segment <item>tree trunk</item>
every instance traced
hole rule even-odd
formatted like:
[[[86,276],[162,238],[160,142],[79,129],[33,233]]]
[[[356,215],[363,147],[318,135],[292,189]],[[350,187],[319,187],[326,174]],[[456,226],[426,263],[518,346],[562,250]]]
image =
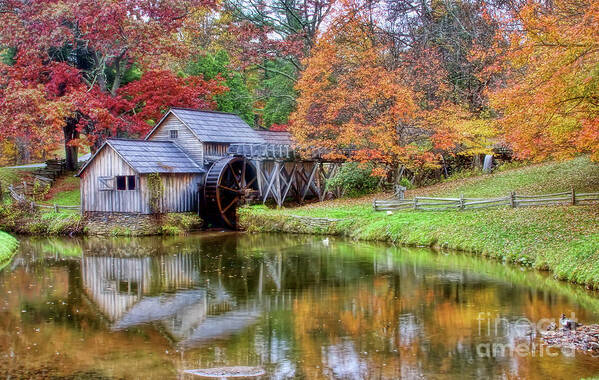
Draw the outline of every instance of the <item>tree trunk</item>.
[[[70,171],[74,171],[77,167],[78,157],[78,147],[70,145],[71,141],[79,137],[79,131],[77,130],[77,126],[79,119],[78,117],[76,118],[67,118],[66,124],[63,128],[64,135],[65,151],[65,161],[66,169]]]

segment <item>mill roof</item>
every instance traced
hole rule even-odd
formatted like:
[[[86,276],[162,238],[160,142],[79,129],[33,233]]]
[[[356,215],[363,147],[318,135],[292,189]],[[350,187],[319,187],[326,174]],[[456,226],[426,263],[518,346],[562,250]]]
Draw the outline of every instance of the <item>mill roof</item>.
[[[175,107],[170,109],[162,120],[164,120],[169,114],[173,114],[191,130],[201,142],[228,143],[264,143],[264,141],[257,132],[238,116],[234,114],[211,111],[205,111]],[[146,139],[149,138],[156,128],[147,135]],[[158,122],[157,127],[161,124]]]
[[[97,154],[107,146],[109,146],[135,171],[140,174],[161,173],[203,173],[206,171],[192,160],[178,145],[171,141],[150,141],[138,140],[108,139],[90,160],[82,167],[78,174],[78,177],[95,158]]]
[[[271,144],[293,145],[293,141],[290,133],[285,131],[272,131],[263,129],[256,132],[264,139],[266,143]]]

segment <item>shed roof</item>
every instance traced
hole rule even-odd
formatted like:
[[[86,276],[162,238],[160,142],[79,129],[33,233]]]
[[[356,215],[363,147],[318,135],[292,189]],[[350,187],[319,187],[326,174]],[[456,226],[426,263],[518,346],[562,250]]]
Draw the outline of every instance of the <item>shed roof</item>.
[[[89,161],[85,164],[77,175],[79,176],[94,159],[98,153],[108,145],[135,171],[140,174],[161,173],[203,173],[206,171],[192,160],[178,145],[171,141],[151,141],[137,140],[109,139],[104,144]]]
[[[171,108],[165,117],[170,113],[173,114],[191,129],[194,134],[203,142],[228,143],[264,143],[264,141],[257,132],[238,116],[234,114],[211,111],[204,111],[181,108]],[[149,133],[147,138],[154,132]]]
[[[293,143],[292,137],[290,133],[285,131],[258,130],[257,133],[264,139],[266,143],[273,144],[292,145]]]

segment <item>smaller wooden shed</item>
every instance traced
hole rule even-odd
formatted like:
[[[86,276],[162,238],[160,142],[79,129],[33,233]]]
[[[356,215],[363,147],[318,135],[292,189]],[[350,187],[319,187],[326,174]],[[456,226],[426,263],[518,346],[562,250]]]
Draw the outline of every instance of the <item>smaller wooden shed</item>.
[[[77,174],[81,179],[81,202],[82,212],[106,212],[150,214],[152,210],[150,203],[149,176],[155,173],[159,175],[163,188],[159,202],[159,207],[162,212],[189,212],[198,210],[198,186],[202,181],[205,170],[189,157],[187,153],[172,141],[154,141],[111,139],[106,141]]]

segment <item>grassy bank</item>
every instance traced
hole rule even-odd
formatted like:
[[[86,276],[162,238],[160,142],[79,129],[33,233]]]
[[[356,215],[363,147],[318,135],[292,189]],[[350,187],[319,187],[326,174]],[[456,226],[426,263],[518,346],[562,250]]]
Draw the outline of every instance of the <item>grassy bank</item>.
[[[10,235],[0,230],[0,269],[2,269],[13,255],[18,245],[18,241]]]
[[[502,260],[551,271],[559,278],[599,289],[599,205],[547,207],[507,208],[465,211],[417,212],[411,211],[397,212],[392,215],[372,211],[372,196],[360,199],[343,199],[291,209],[275,210],[258,205],[240,210],[240,223],[246,230],[309,233],[322,233],[348,236],[356,239],[388,241],[400,244],[420,246],[434,246],[467,251]],[[418,195],[471,196],[483,197],[506,194],[513,190],[523,194],[534,194],[568,190],[573,187],[578,191],[599,191],[599,166],[582,157],[570,161],[535,165],[467,179],[450,182],[408,192],[408,197]],[[307,217],[316,217],[334,219],[327,225],[306,223]]]
[[[33,210],[27,205],[11,204],[0,205],[0,230],[22,235],[49,236],[67,235],[71,236],[80,235],[138,236],[155,235],[182,235],[199,229],[202,225],[202,219],[195,213],[188,213],[166,214],[144,218],[138,222],[134,221],[128,224],[127,222],[90,220],[82,218],[79,212],[73,211],[64,211],[56,212],[45,209],[37,209]]]

